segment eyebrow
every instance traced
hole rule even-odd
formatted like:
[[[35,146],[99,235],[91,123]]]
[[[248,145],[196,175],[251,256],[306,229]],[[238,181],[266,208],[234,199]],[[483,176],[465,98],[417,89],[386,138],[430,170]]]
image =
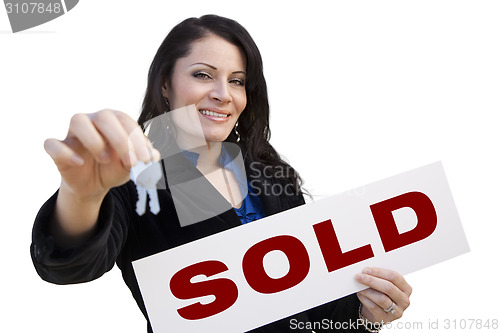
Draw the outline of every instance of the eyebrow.
[[[211,68],[215,70],[217,70],[217,67],[214,66],[204,62],[196,62],[198,63],[194,63],[189,66],[190,67],[197,65],[204,65]],[[244,71],[235,71],[231,73],[234,74],[242,74],[246,75],[246,72]]]

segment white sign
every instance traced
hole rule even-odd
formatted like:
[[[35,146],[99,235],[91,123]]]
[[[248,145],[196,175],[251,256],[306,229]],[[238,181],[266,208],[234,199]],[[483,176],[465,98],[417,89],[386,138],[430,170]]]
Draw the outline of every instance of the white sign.
[[[430,165],[302,206],[133,262],[133,266],[154,332],[243,332],[356,292],[366,288],[354,281],[354,276],[367,266],[388,268],[406,274],[470,251],[441,163],[435,163]]]

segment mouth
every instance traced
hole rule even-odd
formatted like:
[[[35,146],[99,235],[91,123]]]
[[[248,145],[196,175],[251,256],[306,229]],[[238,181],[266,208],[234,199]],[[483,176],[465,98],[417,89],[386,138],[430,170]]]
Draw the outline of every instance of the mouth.
[[[221,112],[222,111],[218,111],[207,109],[199,109],[198,112],[200,113],[206,118],[210,120],[215,121],[222,122],[227,121],[230,116],[230,114]]]

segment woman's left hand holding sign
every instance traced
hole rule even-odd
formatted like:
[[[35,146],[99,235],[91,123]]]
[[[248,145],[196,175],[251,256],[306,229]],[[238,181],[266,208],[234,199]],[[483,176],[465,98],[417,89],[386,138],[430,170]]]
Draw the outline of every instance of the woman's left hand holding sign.
[[[357,293],[357,295],[362,304],[361,310],[361,314],[372,323],[387,323],[395,320],[401,318],[404,312],[410,304],[409,298],[412,292],[412,287],[406,281],[402,275],[394,271],[386,269],[369,267],[364,269],[362,273],[356,275],[356,281],[369,287]]]

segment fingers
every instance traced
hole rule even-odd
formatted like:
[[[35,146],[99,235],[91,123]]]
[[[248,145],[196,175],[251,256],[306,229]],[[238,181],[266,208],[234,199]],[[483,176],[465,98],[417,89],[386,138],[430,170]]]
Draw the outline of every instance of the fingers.
[[[391,281],[395,285],[402,291],[410,296],[412,292],[412,288],[406,281],[402,275],[392,270],[373,267],[368,267],[363,270],[363,273],[385,280]]]
[[[131,143],[127,132],[122,124],[116,116],[117,111],[103,110],[89,115],[88,119],[95,127],[99,134],[99,138],[94,141],[88,140],[89,144],[87,147],[86,142],[82,141],[82,144],[91,151],[93,155],[99,158],[105,157],[104,164],[109,157],[110,151],[106,151],[110,149],[114,150],[121,160],[124,165],[129,166],[135,164],[137,161],[137,156]],[[100,154],[98,155],[90,149],[94,149]],[[100,140],[101,139],[105,146],[102,146]],[[106,144],[110,146],[107,150]],[[95,145],[91,145],[93,142]]]
[[[364,291],[356,293],[358,298],[363,305],[362,310],[366,310],[363,314],[369,321],[373,323],[378,322],[378,323],[383,322],[387,323],[387,322],[391,321],[387,319],[388,314],[376,303],[366,296],[365,295]],[[393,318],[396,319],[398,318]]]
[[[363,273],[356,275],[356,280],[361,283],[370,287],[358,293],[358,297],[363,304],[378,321],[383,320],[392,320],[400,318],[405,310],[410,304],[409,298],[413,289],[400,274],[390,270],[378,268],[366,268]],[[383,311],[391,308],[393,301],[395,304],[394,313]]]
[[[82,157],[77,154],[70,148],[62,142],[56,139],[51,138],[44,141],[44,147],[45,151],[49,154],[56,164],[56,165],[61,166],[65,164],[73,166],[79,166],[83,165],[84,161]]]
[[[71,119],[67,138],[63,141],[68,144],[76,138],[94,157],[98,162],[103,163],[109,162],[109,153],[106,149],[106,142],[99,132],[97,130],[90,118],[88,114],[75,114]]]
[[[393,307],[394,313],[384,310],[392,308],[393,301],[386,295],[371,288],[358,292],[357,295],[363,305],[368,311],[371,315],[365,314],[365,315],[370,321],[375,322],[382,322],[380,321],[389,322],[401,318],[406,308],[400,306],[394,301],[395,306]]]
[[[66,143],[73,138],[77,138],[83,147],[100,163],[108,163],[113,155],[117,155],[125,166],[130,166],[135,164],[138,159],[148,162],[155,158],[159,159],[159,153],[152,148],[151,144],[143,134],[141,129],[137,123],[124,113],[112,110],[104,110],[91,114],[77,114],[72,117]],[[69,156],[69,152],[63,148],[59,150]],[[51,140],[50,145],[55,145]]]
[[[359,292],[358,294],[361,295],[367,299],[381,310],[388,309],[392,306],[392,302],[393,302],[391,298],[385,294],[377,291],[371,288],[369,288]],[[371,305],[369,302],[367,305]]]
[[[158,161],[160,159],[160,155],[158,151],[154,149],[150,141],[144,134],[142,130],[138,124],[132,119],[127,115],[121,112],[116,111],[116,116],[128,134],[129,142],[135,149],[136,154],[139,159],[145,162],[152,160]]]

